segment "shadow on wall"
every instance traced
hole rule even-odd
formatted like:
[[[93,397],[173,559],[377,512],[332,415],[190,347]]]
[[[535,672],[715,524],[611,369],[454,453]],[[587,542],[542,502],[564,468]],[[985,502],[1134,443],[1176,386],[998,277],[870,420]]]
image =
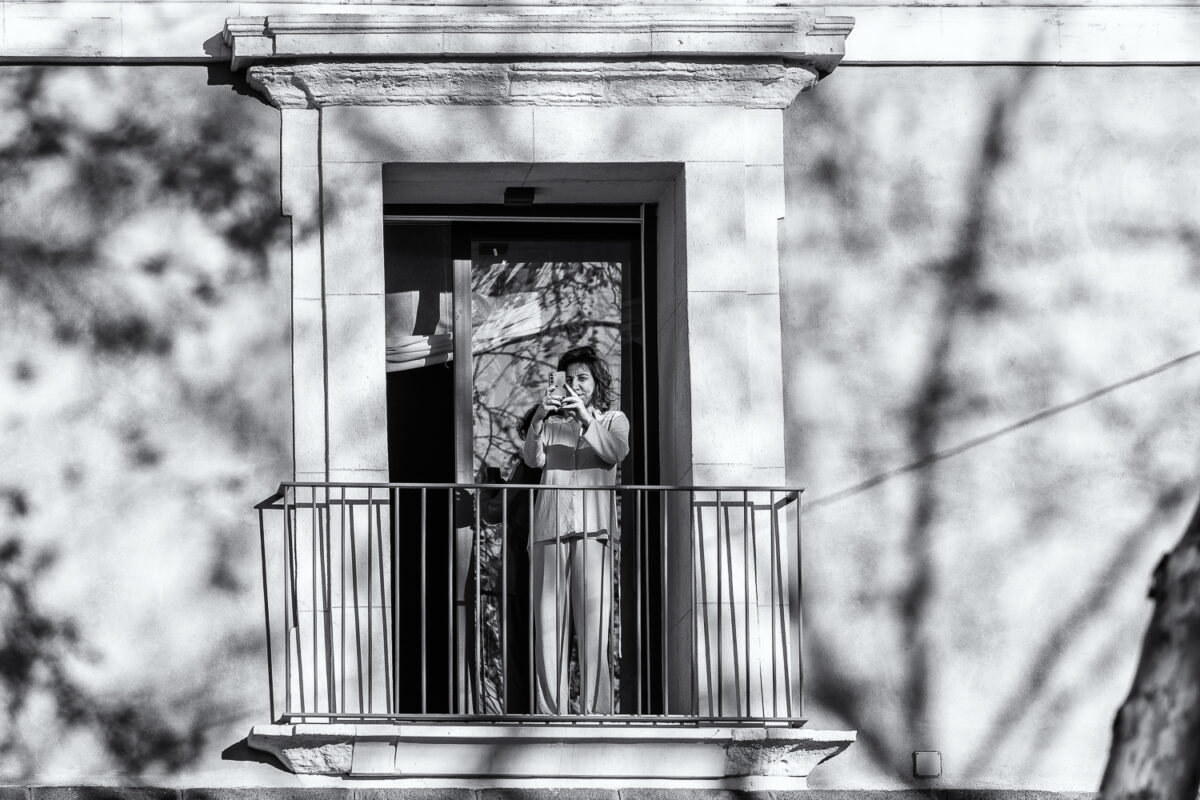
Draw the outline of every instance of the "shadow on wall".
[[[1006,158],[1007,123],[1027,83],[1020,79],[995,95],[978,140],[974,166],[966,176],[965,208],[951,252],[916,268],[936,281],[931,320],[922,357],[923,365],[904,416],[907,450],[914,461],[928,463],[944,442],[946,420],[960,410],[953,407],[958,398],[951,361],[961,326],[995,311],[1000,298],[988,288],[987,266],[983,253],[993,183]],[[893,688],[902,700],[896,718],[885,725],[867,725],[859,733],[859,743],[882,770],[891,772],[911,742],[924,740],[924,723],[930,716],[931,677],[929,660],[934,657],[929,641],[930,612],[934,593],[936,546],[933,527],[938,514],[940,490],[937,469],[932,464],[916,473],[912,486],[913,496],[904,540],[905,582],[896,586],[892,604],[897,636],[906,644],[896,655],[899,675]],[[838,661],[835,649],[819,628],[807,639],[806,658],[819,679],[810,683],[811,699],[847,720],[869,720],[869,693],[853,679],[853,671]],[[852,213],[856,202],[853,183],[844,190],[837,160],[820,161],[814,176],[844,201],[846,213]]]
[[[1154,141],[1177,141],[1180,120],[1104,126],[1111,74],[1009,68],[981,70],[842,70],[797,103],[789,135],[811,149],[789,177],[789,193],[805,205],[789,210],[790,254],[822,269],[792,263],[785,288],[785,339],[796,367],[788,393],[790,478],[809,485],[806,519],[806,688],[815,721],[859,728],[859,746],[815,776],[880,786],[911,783],[911,752],[942,749],[948,785],[1095,786],[1106,750],[1107,732],[1136,656],[1146,580],[1157,557],[1154,540],[1173,541],[1195,480],[1195,436],[1185,424],[1195,393],[1151,378],[1195,364],[1193,325],[1181,309],[1198,291],[1195,253],[1169,217],[1176,203],[1168,196],[1145,208],[1106,171],[1076,166],[1076,160],[1132,162],[1147,192],[1177,181],[1176,167],[1156,162]],[[1139,94],[1137,75],[1117,81],[1116,98]],[[1128,230],[1153,220],[1155,232],[1132,242]],[[1171,105],[1175,90],[1168,80],[1153,107]]]
[[[9,460],[0,487],[0,610],[0,693],[8,723],[0,726],[0,775],[17,780],[49,774],[164,774],[184,769],[214,747],[209,734],[253,714],[249,696],[261,652],[261,621],[246,612],[257,607],[250,510],[258,494],[290,471],[290,410],[277,399],[286,396],[288,357],[287,273],[278,256],[284,228],[278,201],[277,115],[221,89],[205,90],[202,68],[1,67],[0,77],[0,305],[0,364]]]

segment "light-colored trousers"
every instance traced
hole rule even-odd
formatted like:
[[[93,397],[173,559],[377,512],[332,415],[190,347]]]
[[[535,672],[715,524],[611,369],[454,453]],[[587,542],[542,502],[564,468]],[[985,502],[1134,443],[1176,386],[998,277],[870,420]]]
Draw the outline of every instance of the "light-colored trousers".
[[[607,542],[594,539],[573,538],[534,543],[531,547],[531,607],[534,618],[536,695],[537,714],[570,714],[569,675],[569,622],[573,619],[576,633],[580,676],[579,712],[583,714],[610,714],[613,710],[613,687],[609,650],[613,608],[612,595],[612,556]]]

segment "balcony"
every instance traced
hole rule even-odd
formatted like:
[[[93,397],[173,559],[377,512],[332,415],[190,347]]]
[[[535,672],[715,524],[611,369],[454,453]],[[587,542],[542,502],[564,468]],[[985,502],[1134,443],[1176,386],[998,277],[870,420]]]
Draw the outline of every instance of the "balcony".
[[[804,729],[802,640],[800,489],[776,487],[684,486],[555,487],[513,484],[349,484],[288,482],[259,506],[271,725],[257,726],[248,740],[295,772],[461,783],[673,785],[800,788],[812,767],[847,747],[855,734]],[[592,538],[565,569],[555,569],[555,554],[569,552],[571,538],[529,542],[541,493],[556,508],[579,508],[583,531],[599,528],[586,517],[602,517],[607,545]],[[547,567],[530,569],[540,553]]]

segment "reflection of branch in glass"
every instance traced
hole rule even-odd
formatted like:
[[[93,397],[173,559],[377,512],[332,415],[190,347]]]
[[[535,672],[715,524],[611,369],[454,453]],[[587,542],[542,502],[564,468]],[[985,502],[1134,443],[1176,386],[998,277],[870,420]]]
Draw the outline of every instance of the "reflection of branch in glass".
[[[477,264],[473,277],[472,305],[476,320],[473,337],[475,395],[474,444],[476,472],[486,465],[503,467],[515,457],[521,444],[516,429],[520,414],[537,401],[544,389],[546,378],[563,351],[578,344],[592,344],[613,361],[619,361],[621,320],[621,264],[617,262],[572,262],[510,263]]]

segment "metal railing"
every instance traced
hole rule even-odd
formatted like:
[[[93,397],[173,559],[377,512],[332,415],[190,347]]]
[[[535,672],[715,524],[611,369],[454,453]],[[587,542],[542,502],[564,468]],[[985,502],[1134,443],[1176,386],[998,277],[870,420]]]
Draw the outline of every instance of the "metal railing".
[[[414,720],[647,723],[710,721],[801,724],[802,716],[800,489],[775,487],[681,486],[556,487],[515,484],[386,484],[287,482],[258,506],[271,718],[292,721]],[[569,571],[554,569],[553,590],[545,573],[539,585],[530,559],[568,553],[574,539],[557,530],[549,541],[536,541],[540,502],[583,505],[581,530],[589,530],[587,511],[605,503],[611,530],[605,545],[590,539]],[[599,622],[580,622],[583,636],[570,619],[583,609]],[[588,579],[601,582],[599,606],[590,600]],[[588,553],[609,567],[587,569]],[[551,629],[566,653],[547,642]]]

